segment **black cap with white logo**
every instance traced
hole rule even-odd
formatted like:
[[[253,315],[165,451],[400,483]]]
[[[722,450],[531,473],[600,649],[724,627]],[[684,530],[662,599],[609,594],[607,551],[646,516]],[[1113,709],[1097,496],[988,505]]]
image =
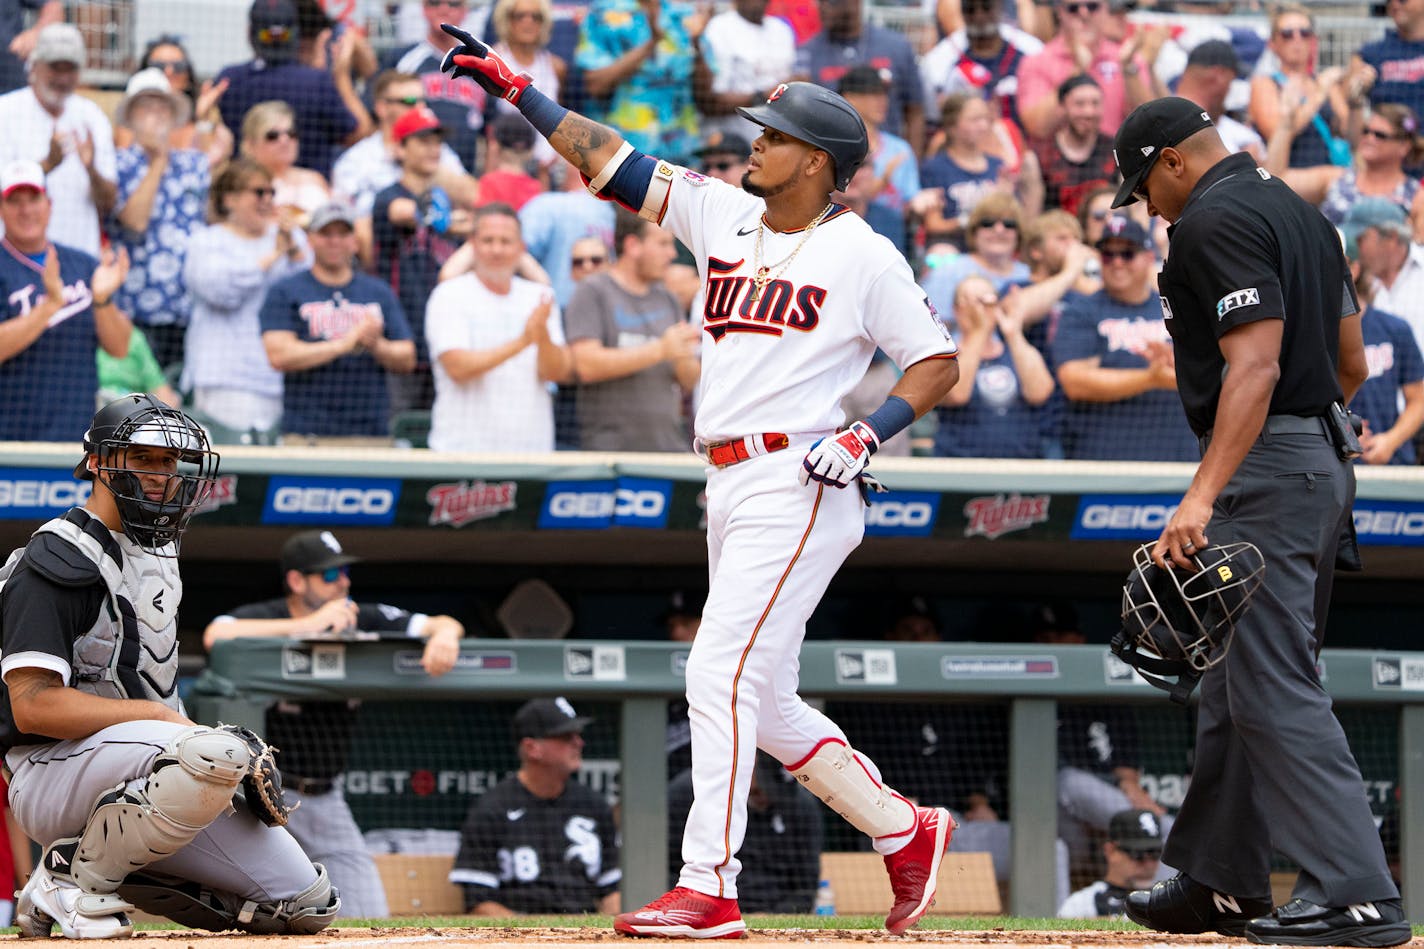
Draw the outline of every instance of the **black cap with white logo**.
[[[1133,194],[1140,189],[1163,148],[1175,146],[1198,131],[1214,126],[1209,114],[1199,105],[1181,97],[1165,97],[1148,102],[1135,109],[1120,126],[1114,142],[1114,156],[1124,180],[1112,204],[1114,208],[1130,205],[1138,199]]]

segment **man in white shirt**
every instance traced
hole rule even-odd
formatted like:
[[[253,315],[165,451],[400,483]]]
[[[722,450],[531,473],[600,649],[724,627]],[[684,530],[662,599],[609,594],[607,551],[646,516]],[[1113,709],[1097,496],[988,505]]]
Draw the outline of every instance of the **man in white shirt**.
[[[113,209],[117,194],[117,171],[112,126],[101,108],[89,99],[75,94],[85,59],[84,41],[76,26],[56,22],[41,30],[29,60],[29,86],[0,96],[0,166],[16,160],[38,160],[46,174],[46,191],[52,196],[53,210],[47,236],[55,243],[75,247],[98,258],[100,251],[100,219]]]
[[[564,338],[559,312],[550,289],[514,275],[524,249],[518,217],[509,205],[491,204],[476,210],[473,231],[469,239],[475,257],[474,270],[436,286],[426,307],[425,328],[434,375],[435,391],[429,445],[434,450],[492,452],[545,452],[554,450],[553,400],[549,383],[570,379],[572,364]]]
[[[703,132],[718,131],[750,140],[760,133],[755,125],[735,114],[734,108],[762,102],[772,89],[792,76],[795,57],[795,36],[789,24],[781,18],[766,16],[767,0],[733,0],[732,8],[711,18],[694,46],[698,54],[695,66],[697,105],[704,116]]]
[[[401,174],[393,128],[397,120],[410,109],[425,104],[423,85],[418,76],[387,69],[375,77],[372,86],[373,107],[379,128],[342,153],[333,164],[332,191],[356,210],[358,218],[371,215],[375,194],[399,179]],[[477,193],[476,182],[468,173],[453,149],[442,141],[437,181],[458,204],[471,204]]]

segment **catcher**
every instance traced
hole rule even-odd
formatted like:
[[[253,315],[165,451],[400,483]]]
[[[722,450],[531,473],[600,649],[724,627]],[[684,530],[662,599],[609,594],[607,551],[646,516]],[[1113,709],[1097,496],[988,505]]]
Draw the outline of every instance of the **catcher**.
[[[270,749],[245,728],[197,726],[185,716],[177,691],[176,615],[182,590],[176,558],[182,532],[211,490],[220,461],[194,420],[146,395],[128,395],[105,406],[93,417],[74,476],[94,483],[87,502],[42,526],[0,569],[0,739],[15,817],[27,834],[43,846],[42,859],[17,901],[15,922],[22,937],[48,937],[56,923],[68,938],[104,938],[131,934],[129,914],[135,907],[194,928],[271,933],[316,933],[336,916],[340,901],[323,868],[312,863],[285,829],[286,811]]]

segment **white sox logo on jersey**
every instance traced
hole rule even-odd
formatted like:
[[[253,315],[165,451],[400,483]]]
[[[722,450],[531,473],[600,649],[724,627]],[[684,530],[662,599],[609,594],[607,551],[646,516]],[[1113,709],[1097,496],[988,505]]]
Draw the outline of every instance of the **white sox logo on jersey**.
[[[731,262],[709,258],[702,328],[718,343],[727,333],[752,333],[780,337],[787,328],[807,332],[816,329],[828,290],[812,285],[797,287],[787,280],[777,279],[770,281],[758,299],[753,302],[749,289],[752,281],[749,276],[732,276],[744,265],[745,259]]]

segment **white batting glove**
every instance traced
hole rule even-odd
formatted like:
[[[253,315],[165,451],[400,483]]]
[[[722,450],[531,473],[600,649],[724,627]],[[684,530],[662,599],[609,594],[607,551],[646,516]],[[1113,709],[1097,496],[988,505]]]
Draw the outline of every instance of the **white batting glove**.
[[[812,480],[839,488],[845,488],[866,469],[874,452],[878,449],[878,439],[872,429],[863,421],[855,421],[842,433],[816,441],[805,457],[798,480],[805,486]]]

